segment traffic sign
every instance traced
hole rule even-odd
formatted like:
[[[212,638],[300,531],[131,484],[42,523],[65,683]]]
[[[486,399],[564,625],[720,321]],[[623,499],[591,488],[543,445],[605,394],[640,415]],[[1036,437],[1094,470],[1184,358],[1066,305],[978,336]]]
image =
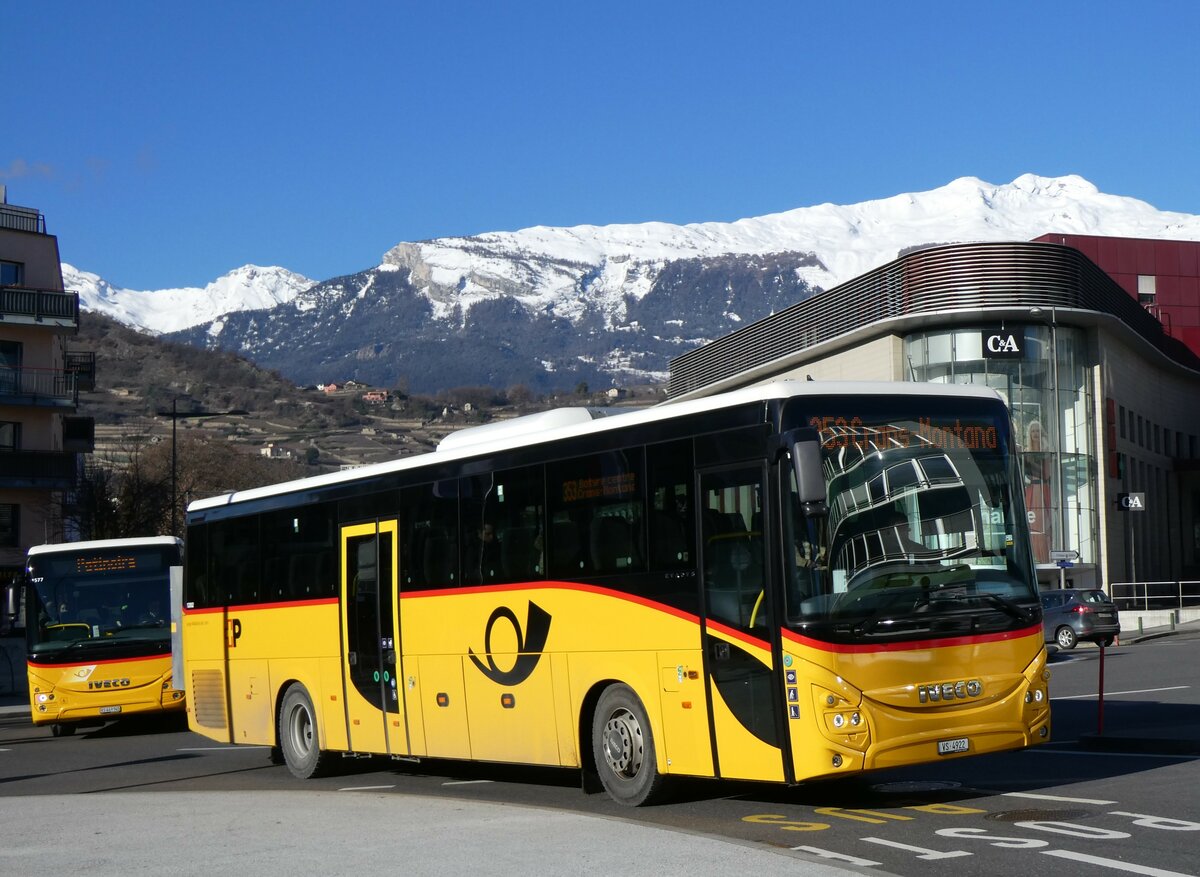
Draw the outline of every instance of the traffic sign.
[[[1050,560],[1055,562],[1072,561],[1079,559],[1079,551],[1072,549],[1067,549],[1063,550],[1051,550],[1049,553]]]

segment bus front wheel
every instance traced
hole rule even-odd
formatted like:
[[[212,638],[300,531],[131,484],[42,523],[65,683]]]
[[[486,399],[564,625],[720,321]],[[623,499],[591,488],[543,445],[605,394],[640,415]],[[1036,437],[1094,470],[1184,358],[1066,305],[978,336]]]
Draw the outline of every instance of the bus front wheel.
[[[628,806],[637,806],[648,803],[661,794],[665,778],[658,772],[653,737],[645,709],[636,694],[627,685],[615,684],[605,689],[598,701],[592,724],[592,744],[595,763],[603,786],[613,799]]]
[[[317,724],[311,699],[303,685],[297,684],[289,688],[284,697],[279,719],[279,742],[284,761],[292,774],[298,778],[303,779],[319,776],[327,770],[329,761],[328,753],[321,751]]]

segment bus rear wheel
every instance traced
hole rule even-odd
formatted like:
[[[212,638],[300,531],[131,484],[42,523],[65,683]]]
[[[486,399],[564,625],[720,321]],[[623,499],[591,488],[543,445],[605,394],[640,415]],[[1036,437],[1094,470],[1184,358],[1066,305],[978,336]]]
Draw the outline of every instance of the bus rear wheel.
[[[56,723],[51,726],[51,733],[53,737],[70,736],[75,733],[76,727],[74,724],[64,723]]]
[[[321,750],[317,724],[311,699],[303,685],[295,684],[286,690],[280,711],[278,733],[283,759],[291,773],[298,778],[306,779],[322,775],[328,770],[329,754]]]
[[[604,788],[614,800],[629,807],[650,803],[662,794],[665,779],[658,771],[654,742],[647,714],[637,695],[627,685],[615,684],[606,688],[599,698],[592,722],[592,745],[596,768]]]

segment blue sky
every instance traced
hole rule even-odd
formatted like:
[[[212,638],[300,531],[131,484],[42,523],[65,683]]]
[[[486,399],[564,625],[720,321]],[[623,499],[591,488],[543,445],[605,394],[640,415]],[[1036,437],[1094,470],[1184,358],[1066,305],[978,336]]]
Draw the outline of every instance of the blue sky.
[[[0,176],[10,203],[41,209],[66,261],[132,290],[202,285],[243,264],[280,265],[319,280],[372,267],[397,242],[540,225],[728,221],[827,202],[845,204],[934,188],[967,174],[999,185],[1025,173],[1082,175],[1107,193],[1137,197],[1161,209],[1200,214],[1199,2],[1125,2],[722,2],[333,2],[9,3],[0,17],[5,50]]]

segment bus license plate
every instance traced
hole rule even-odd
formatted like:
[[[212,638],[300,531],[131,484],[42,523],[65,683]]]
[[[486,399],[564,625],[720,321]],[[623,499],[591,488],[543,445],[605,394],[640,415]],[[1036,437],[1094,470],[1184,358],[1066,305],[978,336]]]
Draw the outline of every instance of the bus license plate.
[[[121,712],[122,708],[119,704],[114,706],[104,706],[99,709],[99,714],[106,715],[117,714]]]
[[[969,739],[964,737],[948,740],[938,741],[937,746],[937,750],[939,755],[958,753],[968,751],[969,747]]]

